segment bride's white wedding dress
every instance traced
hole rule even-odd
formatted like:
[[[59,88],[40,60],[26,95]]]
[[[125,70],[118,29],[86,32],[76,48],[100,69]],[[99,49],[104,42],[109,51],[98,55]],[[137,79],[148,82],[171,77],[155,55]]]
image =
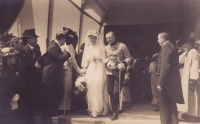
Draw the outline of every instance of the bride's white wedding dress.
[[[103,114],[107,114],[107,110],[108,111],[105,103],[108,103],[108,99],[106,81],[106,75],[104,66],[102,61],[103,57],[103,52],[101,48],[96,45],[95,46],[91,45],[92,46],[88,46],[88,48],[86,52],[86,60],[88,64],[88,66],[86,74],[86,81],[88,90],[86,96],[87,101],[88,105],[88,111],[93,117],[97,115]]]

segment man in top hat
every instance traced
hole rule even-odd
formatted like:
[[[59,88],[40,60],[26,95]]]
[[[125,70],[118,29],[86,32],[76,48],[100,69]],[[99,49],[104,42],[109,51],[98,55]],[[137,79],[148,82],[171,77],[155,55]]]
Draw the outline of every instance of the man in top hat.
[[[33,111],[37,108],[33,108],[34,105],[34,103],[35,105],[39,98],[37,98],[36,93],[38,89],[42,79],[42,70],[41,68],[37,68],[36,69],[35,64],[37,60],[41,55],[41,52],[38,46],[39,46],[37,43],[37,39],[39,36],[35,34],[35,29],[29,29],[25,30],[23,34],[22,34],[25,39],[26,37],[27,43],[23,48],[21,53],[25,55],[26,59],[26,63],[27,65],[25,71],[25,75],[24,75],[26,82],[27,86],[27,90],[28,108],[28,123],[32,123],[33,121]],[[39,105],[36,106],[39,107]]]
[[[35,29],[27,29],[29,30],[25,30],[23,34],[23,35],[27,40],[27,45],[23,47],[22,53],[26,55],[28,62],[29,65],[34,66],[36,61],[41,55],[40,49],[38,48],[37,39],[39,36],[38,37],[35,33]]]
[[[125,71],[127,66],[130,62],[131,60],[131,56],[128,50],[126,45],[124,43],[118,42],[116,40],[115,32],[111,31],[107,33],[106,34],[106,40],[109,44],[106,46],[105,51],[105,57],[106,59],[104,60],[107,72],[107,86],[108,94],[110,95],[110,99],[113,113],[111,117],[109,118],[113,121],[118,119],[119,101],[119,94],[121,91],[124,81],[125,75]],[[109,61],[110,62],[113,60],[111,59],[116,60],[117,58],[118,62],[117,63],[116,62],[117,66],[113,67],[109,65]],[[121,77],[121,80],[119,80],[120,78],[118,77]]]

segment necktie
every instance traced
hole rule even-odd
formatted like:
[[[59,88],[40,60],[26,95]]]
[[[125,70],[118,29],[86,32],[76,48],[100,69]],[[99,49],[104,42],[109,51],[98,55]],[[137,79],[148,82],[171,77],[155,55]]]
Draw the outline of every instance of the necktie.
[[[33,59],[35,59],[35,48],[32,49],[33,53]]]

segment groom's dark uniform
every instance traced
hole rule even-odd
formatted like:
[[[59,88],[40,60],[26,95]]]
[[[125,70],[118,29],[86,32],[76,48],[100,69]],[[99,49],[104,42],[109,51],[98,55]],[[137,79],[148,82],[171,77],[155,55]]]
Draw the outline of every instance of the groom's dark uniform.
[[[61,101],[64,94],[63,77],[63,72],[64,74],[63,68],[63,64],[66,60],[70,58],[71,55],[66,51],[67,52],[62,52],[58,42],[54,41],[48,46],[47,53],[46,53],[51,62],[47,65],[45,66],[43,70],[43,74],[42,83],[45,84],[45,89],[44,87],[46,94],[44,95],[48,97],[45,100],[45,105],[46,103],[45,110],[45,114],[47,114],[50,116],[56,112],[58,108],[60,101]]]
[[[120,86],[121,88],[119,89],[119,71],[118,69],[112,70],[108,70],[108,68],[106,72],[107,74],[107,86],[108,94],[110,95],[110,99],[113,112],[116,113],[117,113],[119,105],[119,91],[121,91],[124,82],[125,72],[126,71],[121,71],[121,82],[120,80],[121,85]],[[111,45],[112,44],[108,44],[105,48],[105,51],[104,56],[108,59],[103,60],[106,62],[106,61],[108,62],[110,57],[115,57],[121,60],[119,61],[123,63],[124,63],[125,67],[126,67],[130,60],[131,56],[125,44],[120,42],[115,42]]]

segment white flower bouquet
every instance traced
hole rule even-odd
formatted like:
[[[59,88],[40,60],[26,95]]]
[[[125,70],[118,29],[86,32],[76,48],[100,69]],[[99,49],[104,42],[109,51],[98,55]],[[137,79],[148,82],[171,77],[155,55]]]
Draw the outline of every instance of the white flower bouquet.
[[[87,92],[87,86],[85,78],[85,74],[81,74],[83,75],[79,75],[76,80],[75,83],[75,87],[74,94],[77,95],[81,95],[81,94],[85,95]]]

